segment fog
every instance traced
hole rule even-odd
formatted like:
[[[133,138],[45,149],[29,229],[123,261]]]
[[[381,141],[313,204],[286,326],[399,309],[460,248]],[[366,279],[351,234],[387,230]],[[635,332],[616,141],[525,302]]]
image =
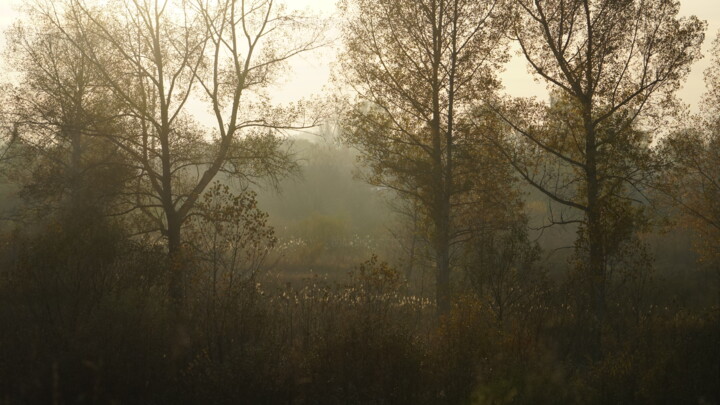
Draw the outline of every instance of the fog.
[[[340,0],[0,0],[0,313],[0,403],[238,403],[281,404],[720,403],[720,6],[715,0]]]

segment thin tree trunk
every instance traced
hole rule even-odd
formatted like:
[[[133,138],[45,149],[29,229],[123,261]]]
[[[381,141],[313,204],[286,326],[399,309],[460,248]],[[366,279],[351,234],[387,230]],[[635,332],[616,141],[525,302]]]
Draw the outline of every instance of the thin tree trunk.
[[[185,268],[182,255],[181,227],[181,223],[176,213],[171,211],[166,213],[167,221],[168,253],[169,275],[169,293],[175,312],[182,313],[184,306],[185,297],[184,290],[184,272]]]
[[[587,240],[589,253],[588,274],[591,288],[590,295],[592,299],[593,312],[591,322],[591,355],[594,360],[600,360],[602,356],[602,334],[606,306],[605,289],[605,254],[602,221],[602,212],[599,199],[599,182],[597,174],[597,149],[595,132],[590,123],[590,115],[586,114],[585,125],[587,134],[586,141],[586,157],[587,209],[586,213],[587,223]]]

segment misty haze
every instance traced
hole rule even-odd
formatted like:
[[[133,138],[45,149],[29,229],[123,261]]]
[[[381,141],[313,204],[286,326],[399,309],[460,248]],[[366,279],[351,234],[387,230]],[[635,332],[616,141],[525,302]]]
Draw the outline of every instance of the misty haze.
[[[720,2],[707,0],[0,0],[0,303],[0,404],[720,404]]]

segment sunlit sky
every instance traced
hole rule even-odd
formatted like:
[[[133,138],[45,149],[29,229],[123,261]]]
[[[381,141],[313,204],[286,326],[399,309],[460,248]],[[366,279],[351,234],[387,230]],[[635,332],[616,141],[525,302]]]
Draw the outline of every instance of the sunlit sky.
[[[277,96],[279,101],[290,101],[313,95],[319,95],[328,84],[334,53],[332,46],[321,51],[299,57],[292,64],[293,72],[278,87]],[[508,64],[502,75],[506,93],[515,96],[542,96],[546,94],[544,85],[536,82],[527,72],[525,63],[521,56],[515,56]],[[703,47],[705,55],[710,47],[710,43],[720,29],[720,0],[682,0],[681,14],[684,16],[695,15],[708,21],[709,26],[705,43]],[[703,74],[709,63],[709,58],[704,58],[693,66],[692,71],[680,93],[680,97],[695,110],[704,89]],[[335,12],[335,0],[284,0],[289,7],[303,9],[330,19]],[[23,15],[17,9],[23,0],[0,0],[0,30],[4,30]],[[3,63],[0,67],[5,72],[12,71]],[[4,35],[0,40],[0,48],[4,47]]]

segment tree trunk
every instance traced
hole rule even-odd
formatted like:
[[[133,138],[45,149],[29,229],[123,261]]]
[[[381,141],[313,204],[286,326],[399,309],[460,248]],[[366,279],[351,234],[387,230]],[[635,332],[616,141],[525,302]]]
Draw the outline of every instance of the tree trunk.
[[[591,123],[590,115],[588,113],[585,118],[586,136],[586,159],[587,209],[586,214],[587,226],[588,260],[588,275],[590,282],[590,289],[589,293],[592,300],[592,317],[590,326],[591,342],[591,355],[594,360],[600,360],[602,356],[602,332],[604,321],[606,303],[605,294],[605,255],[602,220],[602,211],[600,205],[600,187],[597,172],[597,145],[595,131]]]
[[[436,299],[438,315],[442,316],[448,313],[451,307],[450,286],[450,263],[449,244],[445,241],[441,241],[436,248]]]
[[[169,279],[169,294],[176,312],[181,313],[184,305],[184,266],[182,254],[181,224],[175,212],[166,212],[167,224],[168,249]]]
[[[442,52],[442,46],[443,6],[434,3],[434,7],[440,7],[434,10],[432,16],[438,18],[433,22],[432,105],[432,113],[431,129],[433,157],[433,180],[434,206],[432,211],[434,227],[434,245],[436,265],[436,301],[438,317],[447,314],[451,308],[450,285],[449,200],[447,178],[448,160],[443,161],[443,146],[448,147],[446,134],[442,129],[442,113],[440,101],[440,93],[442,88],[440,76]]]

